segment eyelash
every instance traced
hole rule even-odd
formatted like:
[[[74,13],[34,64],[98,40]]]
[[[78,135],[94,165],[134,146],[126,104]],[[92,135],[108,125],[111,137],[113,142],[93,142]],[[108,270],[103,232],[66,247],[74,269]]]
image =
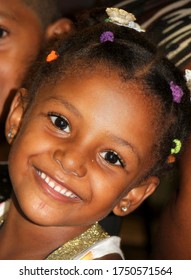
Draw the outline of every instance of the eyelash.
[[[107,162],[109,162],[109,164],[117,166],[121,166],[123,168],[125,167],[125,163],[119,154],[114,151],[110,150],[106,151],[102,152],[101,151],[100,156]],[[116,157],[116,161],[120,163],[117,163],[119,164],[113,163],[105,158],[105,156],[108,152],[109,153],[111,154],[109,155],[113,157],[114,156]],[[104,154],[104,156],[102,155],[101,154]],[[114,159],[115,161],[115,158]]]
[[[48,112],[48,116],[52,124],[58,129],[65,132],[66,133],[69,134],[71,130],[69,122],[65,117],[59,114],[50,112],[49,114]],[[63,123],[60,123],[60,127],[58,123],[56,126],[56,121],[58,121],[58,120]],[[65,131],[66,129],[67,128],[68,128],[67,131]],[[64,124],[64,126],[62,125]],[[53,119],[54,118],[56,119]],[[63,126],[63,129],[62,127]]]
[[[1,27],[0,28],[0,39],[3,39],[7,37],[9,33],[5,28]],[[6,34],[5,35],[5,33],[6,33]]]

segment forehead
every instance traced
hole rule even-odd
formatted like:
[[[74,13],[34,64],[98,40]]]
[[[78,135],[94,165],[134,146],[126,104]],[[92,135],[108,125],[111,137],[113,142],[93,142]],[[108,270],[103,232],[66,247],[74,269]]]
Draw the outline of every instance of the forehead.
[[[108,106],[114,107],[119,106],[123,108],[123,112],[128,111],[125,109],[127,105],[132,104],[131,108],[137,112],[136,115],[140,115],[136,110],[136,107],[142,107],[144,112],[153,111],[153,119],[157,114],[157,110],[160,115],[160,102],[157,96],[153,95],[150,89],[138,80],[124,80],[124,78],[118,70],[112,72],[109,68],[96,66],[95,65],[87,68],[85,67],[80,70],[76,68],[67,70],[63,76],[56,72],[53,74],[54,78],[52,80],[48,78],[48,82],[45,77],[43,81],[42,89],[45,93],[47,97],[49,95],[72,96],[69,98],[79,99],[83,98],[88,99],[93,99],[92,106],[96,103],[96,100],[100,100],[100,104],[102,100],[107,100]],[[45,97],[43,93],[41,95]],[[49,92],[47,96],[47,91]],[[96,99],[94,98],[96,95]],[[149,118],[151,119],[151,115]]]
[[[40,25],[40,21],[37,15],[35,12],[33,12],[35,11],[25,4],[23,0],[0,0],[0,18],[4,18],[8,20],[11,20],[17,24],[21,22],[25,28],[28,27],[23,24],[28,23],[32,24],[34,23]]]

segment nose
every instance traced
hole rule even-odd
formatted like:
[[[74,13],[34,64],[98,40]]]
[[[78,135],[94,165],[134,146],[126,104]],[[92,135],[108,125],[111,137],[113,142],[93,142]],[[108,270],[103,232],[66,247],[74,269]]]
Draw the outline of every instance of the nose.
[[[85,164],[85,158],[83,154],[80,151],[72,149],[72,150],[65,151],[59,150],[55,151],[53,157],[57,164],[61,167],[65,174],[68,174],[73,175],[77,177],[83,177],[86,175],[87,171]]]

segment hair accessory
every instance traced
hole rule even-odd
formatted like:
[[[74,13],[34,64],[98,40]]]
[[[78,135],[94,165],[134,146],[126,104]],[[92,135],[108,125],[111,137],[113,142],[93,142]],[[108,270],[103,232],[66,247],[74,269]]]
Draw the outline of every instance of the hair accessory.
[[[114,36],[113,32],[109,31],[106,31],[102,33],[100,37],[100,42],[103,43],[108,41],[113,42],[114,40]]]
[[[47,62],[51,62],[55,60],[59,57],[59,54],[55,51],[53,49],[47,57],[46,60]]]
[[[167,159],[167,163],[170,164],[174,163],[176,160],[175,156],[171,154],[172,155],[169,155]]]
[[[183,95],[184,94],[180,86],[176,85],[172,80],[170,83],[170,88],[172,92],[173,100],[174,102],[179,103],[180,103]]]
[[[177,139],[175,139],[174,138],[173,143],[175,143],[175,147],[173,148],[171,148],[171,155],[174,154],[178,154],[180,152],[182,145],[181,141]]]
[[[108,21],[118,25],[131,28],[139,32],[145,32],[145,30],[140,27],[140,25],[134,22],[136,20],[135,16],[131,13],[129,13],[126,11],[122,9],[114,8],[108,8],[107,7],[106,12],[109,17]]]

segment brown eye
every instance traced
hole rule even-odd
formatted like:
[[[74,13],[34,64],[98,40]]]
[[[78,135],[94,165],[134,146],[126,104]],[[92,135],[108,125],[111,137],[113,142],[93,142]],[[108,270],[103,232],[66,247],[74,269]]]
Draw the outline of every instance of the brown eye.
[[[4,28],[0,27],[0,38],[5,38],[8,34],[8,33]]]
[[[124,164],[122,159],[121,158],[116,152],[112,151],[106,151],[99,154],[101,155],[101,156],[104,160],[113,165],[115,165],[119,166],[124,167]]]
[[[54,126],[58,128],[58,129],[63,131],[67,133],[70,133],[70,127],[69,123],[66,118],[62,116],[58,116],[53,114],[49,114],[49,117]]]

